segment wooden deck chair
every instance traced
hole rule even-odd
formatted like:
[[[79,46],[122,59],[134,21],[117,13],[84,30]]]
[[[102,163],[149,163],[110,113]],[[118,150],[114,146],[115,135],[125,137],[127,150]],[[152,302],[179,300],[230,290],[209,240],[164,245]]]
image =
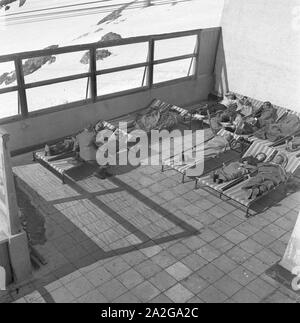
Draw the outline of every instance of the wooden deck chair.
[[[242,181],[228,190],[224,191],[223,195],[232,200],[236,202],[242,206],[246,208],[246,215],[247,219],[249,216],[249,212],[252,205],[264,197],[280,187],[287,184],[288,180],[292,177],[300,165],[300,158],[295,157],[297,156],[292,156],[291,158],[287,157],[287,163],[285,167],[286,171],[288,175],[287,180],[280,184],[281,185],[276,186],[271,190],[259,196],[255,199],[250,200],[245,197],[245,193],[242,189],[248,179],[248,178]]]

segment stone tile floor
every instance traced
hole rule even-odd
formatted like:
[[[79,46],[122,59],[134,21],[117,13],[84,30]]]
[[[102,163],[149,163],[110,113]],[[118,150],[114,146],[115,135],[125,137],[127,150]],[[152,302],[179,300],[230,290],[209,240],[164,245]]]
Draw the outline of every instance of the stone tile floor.
[[[274,192],[258,204],[258,210],[270,203],[276,205],[252,218],[246,220],[244,211],[202,189],[194,190],[194,182],[181,183],[181,175],[171,170],[161,173],[159,167],[143,166],[122,172],[106,180],[101,180],[92,176],[77,181],[75,185],[62,184],[58,178],[38,164],[33,163],[26,157],[14,158],[14,169],[19,187],[29,195],[32,202],[46,219],[47,243],[36,247],[49,263],[34,272],[33,279],[20,287],[19,293],[13,288],[0,294],[0,302],[38,303],[69,302],[166,302],[189,302],[193,303],[214,302],[238,303],[249,302],[299,302],[299,297],[274,281],[265,274],[266,270],[281,259],[298,215],[300,203],[297,181],[291,182],[288,187],[293,193],[284,198],[281,192]]]

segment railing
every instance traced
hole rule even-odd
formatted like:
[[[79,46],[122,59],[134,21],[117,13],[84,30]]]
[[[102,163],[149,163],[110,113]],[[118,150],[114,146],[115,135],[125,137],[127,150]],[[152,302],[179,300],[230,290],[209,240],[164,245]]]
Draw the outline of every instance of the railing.
[[[0,64],[6,62],[14,62],[16,77],[16,85],[0,88],[0,95],[16,91],[18,92],[19,117],[25,118],[31,115],[32,112],[28,110],[28,105],[27,90],[39,87],[77,80],[87,79],[88,90],[85,99],[71,103],[86,103],[95,102],[111,96],[118,96],[144,90],[163,85],[176,81],[176,82],[186,80],[195,79],[197,75],[199,56],[201,29],[157,35],[135,37],[123,39],[63,47],[0,56]],[[88,72],[32,82],[25,82],[23,60],[33,58],[37,58],[62,54],[77,53],[82,51],[88,51],[89,55],[89,67]],[[147,43],[148,48],[147,58],[143,62],[109,68],[97,69],[97,57],[96,59],[97,50],[107,48],[112,48],[116,46],[138,44],[140,43]],[[140,68],[144,69],[141,85],[131,89],[103,95],[99,91],[99,87],[97,84],[99,76],[109,74],[137,69]],[[187,54],[159,59],[155,59],[155,49],[158,42],[164,40],[169,40],[189,36],[195,36],[195,47],[193,52]],[[155,71],[155,67],[163,64],[182,61],[183,60],[190,60],[189,67],[187,73],[184,77],[176,78],[166,81],[160,82],[154,81]],[[60,106],[62,107],[66,105],[66,104]]]

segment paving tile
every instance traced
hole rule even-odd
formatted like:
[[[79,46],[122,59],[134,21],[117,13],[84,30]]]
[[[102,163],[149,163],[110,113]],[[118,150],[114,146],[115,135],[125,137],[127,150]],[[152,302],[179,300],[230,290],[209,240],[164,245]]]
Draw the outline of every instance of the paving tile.
[[[159,295],[151,300],[150,301],[149,303],[162,304],[167,303],[165,304],[172,303],[174,302],[168,297],[164,294],[163,293]]]
[[[202,301],[203,300],[206,303],[222,303],[226,301],[228,297],[219,290],[217,289],[213,286],[209,286],[209,287],[199,294],[198,295]]]
[[[242,264],[244,267],[257,275],[260,275],[266,271],[269,267],[269,266],[265,264],[260,260],[255,257],[250,257],[246,262]]]
[[[284,294],[279,291],[277,291],[275,292],[263,299],[263,303],[273,303],[271,304],[278,303],[280,304],[285,303],[294,303],[296,302],[292,299],[291,299]]]
[[[231,297],[239,291],[243,286],[241,285],[229,276],[227,275],[225,276],[224,276],[219,280],[213,284],[214,286],[215,287],[229,297]]]
[[[126,271],[130,268],[130,265],[124,260],[120,257],[116,257],[116,258],[104,264],[105,269],[111,274],[111,275],[116,276]]]
[[[114,303],[141,303],[141,302],[132,292],[128,292],[124,294],[119,297],[112,302]]]
[[[177,283],[176,279],[174,278],[169,274],[165,271],[161,271],[155,275],[149,280],[153,285],[159,289],[159,290],[164,291],[168,289]]]
[[[270,266],[270,267],[279,261],[282,258],[278,255],[277,255],[270,250],[265,248],[257,254],[254,256],[259,259],[264,263]]]
[[[177,284],[165,292],[164,294],[175,303],[184,303],[186,302],[193,297],[195,295],[182,285],[182,284],[179,283]]]
[[[89,292],[89,291],[93,290],[94,287],[93,286],[85,277],[80,277],[72,281],[65,285],[68,290],[77,298]]]
[[[188,300],[187,303],[192,304],[200,304],[204,303],[198,296],[194,296],[194,297]]]
[[[197,270],[197,274],[205,280],[205,281],[210,283],[211,284],[215,283],[218,280],[223,276],[224,276],[224,273],[215,266],[211,264],[209,264],[198,271]]]
[[[183,263],[193,271],[196,271],[205,266],[208,262],[208,261],[201,257],[197,254],[193,253],[181,260],[182,262]]]
[[[219,269],[225,273],[228,273],[232,271],[238,267],[238,264],[225,255],[223,255],[213,261],[212,264],[213,264]]]
[[[201,212],[205,212],[206,213],[202,213],[200,219],[199,217],[199,221],[204,225],[204,227],[211,225],[217,221],[219,219],[210,213],[203,211]]]
[[[275,289],[276,288],[272,286],[261,279],[259,278],[256,279],[247,285],[247,289],[248,289],[261,298],[265,298],[273,293]]]
[[[233,248],[234,246],[234,244],[223,237],[222,236],[214,240],[210,243],[210,245],[217,249],[219,252],[224,253]]]
[[[177,262],[177,259],[168,252],[166,251],[161,251],[161,252],[151,258],[152,261],[160,266],[160,267],[165,268],[170,266],[176,262]]]
[[[212,202],[206,199],[202,199],[202,200],[196,202],[196,205],[201,209],[204,211],[206,211],[212,208],[215,204]]]
[[[264,228],[263,227],[263,232],[264,232],[272,236],[277,239],[278,239],[283,235],[287,232],[286,231],[274,224],[271,224]]]
[[[128,291],[128,289],[121,283],[116,279],[111,279],[97,288],[100,293],[109,301],[111,301],[117,298]]]
[[[128,253],[124,255],[122,255],[122,258],[130,265],[128,266],[133,266],[138,264],[142,262],[148,258],[140,251],[138,250],[136,251],[135,251]]]
[[[242,285],[245,286],[255,279],[257,278],[253,273],[241,266],[240,266],[228,274],[230,275],[229,276],[235,280]]]
[[[216,221],[212,224],[208,226],[215,232],[221,235],[222,235],[232,229],[232,227],[226,223],[220,220]]]
[[[141,283],[144,279],[143,278],[138,272],[133,269],[131,269],[129,270],[117,277],[120,282],[126,287],[129,289],[130,289]]]
[[[217,205],[217,206],[212,207],[209,211],[209,213],[210,213],[214,216],[220,219],[221,218],[228,214],[230,212],[221,207]]]
[[[259,231],[251,237],[254,240],[265,247],[269,245],[276,240],[276,238],[262,231]]]
[[[238,247],[234,247],[226,253],[227,256],[234,261],[239,264],[241,264],[243,263],[251,257],[251,254],[247,253],[246,251]]]
[[[246,222],[244,222],[237,226],[235,229],[239,231],[245,235],[247,236],[251,236],[255,234],[256,234],[259,230],[260,229]]]
[[[256,295],[250,291],[246,288],[243,288],[232,297],[237,303],[259,303],[261,299]]]
[[[111,273],[106,270],[103,266],[99,266],[93,270],[83,275],[92,283],[93,286],[97,287],[101,286],[104,283],[108,281],[113,277]]]
[[[224,237],[231,242],[235,244],[238,244],[243,241],[247,239],[247,236],[246,236],[240,232],[234,229],[232,229],[224,234]]]
[[[287,245],[287,244],[279,240],[275,241],[274,241],[268,248],[274,252],[276,254],[281,257],[283,255],[284,255]]]
[[[56,289],[50,293],[52,298],[53,299],[55,303],[68,303],[72,302],[75,298],[75,296],[65,287],[63,286]]]
[[[214,240],[219,237],[219,236],[220,235],[215,232],[209,229],[206,229],[202,231],[200,235],[201,239],[202,239],[207,242],[209,243],[210,242]]]
[[[107,303],[107,299],[96,289],[94,290],[92,290],[86,294],[77,299],[77,302],[80,303],[97,303],[95,304],[103,303]]]
[[[173,277],[177,280],[179,281],[183,279],[192,274],[192,271],[185,265],[181,262],[178,262],[174,264],[167,268],[166,269],[167,272]]]
[[[141,249],[141,252],[145,255],[150,258],[162,251],[162,248],[159,246],[152,246],[154,247],[144,248],[146,249]]]
[[[209,262],[210,262],[219,257],[222,254],[219,251],[212,246],[208,245],[205,245],[196,251],[199,256],[200,256]]]
[[[180,260],[190,254],[191,254],[192,250],[187,247],[184,244],[180,243],[176,243],[166,250],[169,252],[176,258],[179,260]]]
[[[147,260],[133,267],[136,271],[140,273],[145,279],[148,279],[153,276],[157,273],[161,271],[162,269],[161,267],[157,265],[151,260]]]
[[[193,293],[196,294],[200,293],[203,290],[207,287],[208,287],[208,283],[197,274],[194,274],[190,276],[181,281],[181,284],[184,286]]]
[[[202,240],[199,236],[193,236],[188,238],[187,238],[183,240],[182,239],[182,243],[186,245],[189,249],[194,250],[192,251],[196,250],[200,248],[206,244],[206,241]]]
[[[132,289],[132,293],[143,303],[150,301],[152,299],[160,294],[160,291],[148,281],[146,281]]]
[[[240,247],[247,252],[253,255],[257,253],[263,249],[263,246],[262,246],[255,241],[250,238],[246,240],[239,244]]]

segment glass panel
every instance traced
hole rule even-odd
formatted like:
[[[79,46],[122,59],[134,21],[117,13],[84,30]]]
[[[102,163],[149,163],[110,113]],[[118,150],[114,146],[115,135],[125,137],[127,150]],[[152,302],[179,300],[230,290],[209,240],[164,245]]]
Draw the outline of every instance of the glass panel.
[[[82,51],[78,52],[48,56],[45,56],[27,59],[22,61],[25,81],[25,83],[29,83],[63,77],[89,72],[89,52]]]
[[[18,85],[17,84],[16,80],[15,67],[14,62],[8,62],[4,63],[0,63],[0,88],[5,88]]]
[[[0,118],[3,118],[18,115],[18,92],[10,92],[8,93],[0,94]]]
[[[155,50],[154,52],[155,56],[155,60],[190,54],[194,53],[197,38],[196,34],[192,36],[180,37],[170,39],[155,41]]]
[[[139,68],[133,69],[123,71],[100,75],[97,78],[98,97],[105,94],[114,93],[122,91],[142,87],[143,76],[145,75],[144,85],[146,82],[146,77],[145,68]]]
[[[180,78],[189,76],[193,74],[194,67],[192,66],[191,67],[192,58],[191,59],[187,59],[170,62],[161,64],[154,65],[153,83],[158,83],[167,81]],[[194,65],[194,61],[193,63],[192,65]],[[190,74],[189,72],[190,69]]]
[[[86,99],[87,81],[87,77],[82,79],[65,82],[29,89],[26,90],[27,95],[28,109],[29,112],[46,108],[78,101]]]
[[[110,68],[129,65],[147,62],[148,47],[148,43],[137,43],[135,44],[116,46],[100,49],[97,50],[97,70]]]

